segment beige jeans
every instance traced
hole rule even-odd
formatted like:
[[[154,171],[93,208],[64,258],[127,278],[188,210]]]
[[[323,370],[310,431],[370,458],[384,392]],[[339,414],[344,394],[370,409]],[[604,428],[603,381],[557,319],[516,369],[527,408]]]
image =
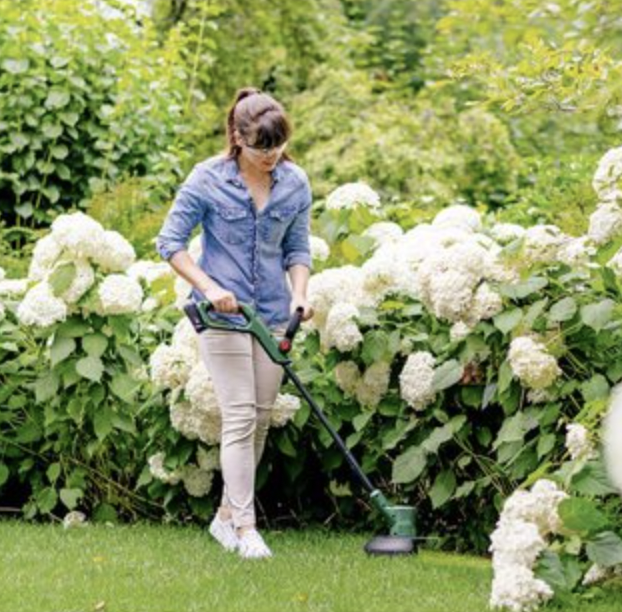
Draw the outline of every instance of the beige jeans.
[[[212,379],[222,418],[220,457],[224,484],[221,505],[231,509],[234,525],[238,527],[255,525],[255,506],[254,501],[255,473],[264,448],[269,426],[271,410],[275,402],[283,376],[283,368],[272,361],[255,337],[248,333],[208,329],[198,337],[201,356]],[[284,327],[271,331],[278,338],[283,337]]]

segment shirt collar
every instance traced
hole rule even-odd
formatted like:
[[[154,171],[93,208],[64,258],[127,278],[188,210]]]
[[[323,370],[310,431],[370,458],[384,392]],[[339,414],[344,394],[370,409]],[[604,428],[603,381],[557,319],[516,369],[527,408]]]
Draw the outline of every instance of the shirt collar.
[[[239,166],[235,158],[228,158],[225,167],[225,180],[241,187],[244,185],[240,174]],[[283,164],[281,159],[271,172],[273,185],[283,178]]]

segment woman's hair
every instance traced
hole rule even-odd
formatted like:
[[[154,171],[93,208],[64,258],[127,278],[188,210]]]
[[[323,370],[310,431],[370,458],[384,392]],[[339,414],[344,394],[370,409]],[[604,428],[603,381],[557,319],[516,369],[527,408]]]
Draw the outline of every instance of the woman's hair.
[[[280,146],[289,139],[292,131],[291,125],[283,108],[273,97],[256,88],[247,87],[238,90],[228,113],[227,122],[227,156],[236,158],[240,153],[241,149],[235,142],[234,133],[236,129],[248,145],[267,149]],[[288,160],[292,159],[284,152],[281,156]]]

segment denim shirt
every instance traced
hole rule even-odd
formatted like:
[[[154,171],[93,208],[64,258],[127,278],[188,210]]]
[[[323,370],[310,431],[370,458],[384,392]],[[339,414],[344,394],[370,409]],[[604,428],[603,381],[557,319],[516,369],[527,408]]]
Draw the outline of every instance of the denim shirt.
[[[281,160],[272,172],[272,186],[268,201],[261,211],[257,211],[249,192],[241,177],[237,160],[223,156],[216,156],[197,164],[179,189],[156,241],[156,248],[164,259],[169,260],[176,252],[187,249],[189,239],[195,227],[200,223],[202,227],[201,243],[202,253],[197,263],[203,271],[223,288],[232,292],[238,301],[251,305],[265,324],[272,328],[286,324],[290,316],[291,293],[285,271],[293,265],[300,263],[312,269],[309,240],[310,228],[310,210],[312,199],[309,181],[304,171],[292,161]],[[239,324],[245,320],[241,316],[215,313],[213,317]],[[195,287],[190,296],[196,301],[205,298]]]

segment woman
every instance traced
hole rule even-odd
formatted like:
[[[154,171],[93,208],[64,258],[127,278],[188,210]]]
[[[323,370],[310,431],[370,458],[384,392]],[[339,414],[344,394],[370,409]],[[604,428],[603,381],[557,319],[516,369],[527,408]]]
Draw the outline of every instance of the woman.
[[[292,311],[301,306],[304,321],[314,315],[306,296],[311,264],[309,241],[311,192],[307,175],[284,153],[292,129],[283,108],[274,98],[253,87],[238,90],[228,115],[227,128],[228,149],[226,153],[197,164],[179,190],[158,237],[157,246],[160,255],[169,261],[175,271],[193,286],[192,297],[196,300],[207,298],[214,305],[215,317],[239,323],[238,301],[250,304],[274,334],[283,334]],[[263,450],[272,408],[282,379],[282,368],[273,363],[253,336],[245,333],[209,329],[199,337],[201,354],[212,379],[222,415],[221,463],[224,485],[221,504],[210,526],[210,532],[227,550],[236,550],[244,558],[270,557],[272,553],[256,528],[254,502],[255,471]],[[191,231],[200,223],[202,227],[202,254],[196,265],[186,250]]]

